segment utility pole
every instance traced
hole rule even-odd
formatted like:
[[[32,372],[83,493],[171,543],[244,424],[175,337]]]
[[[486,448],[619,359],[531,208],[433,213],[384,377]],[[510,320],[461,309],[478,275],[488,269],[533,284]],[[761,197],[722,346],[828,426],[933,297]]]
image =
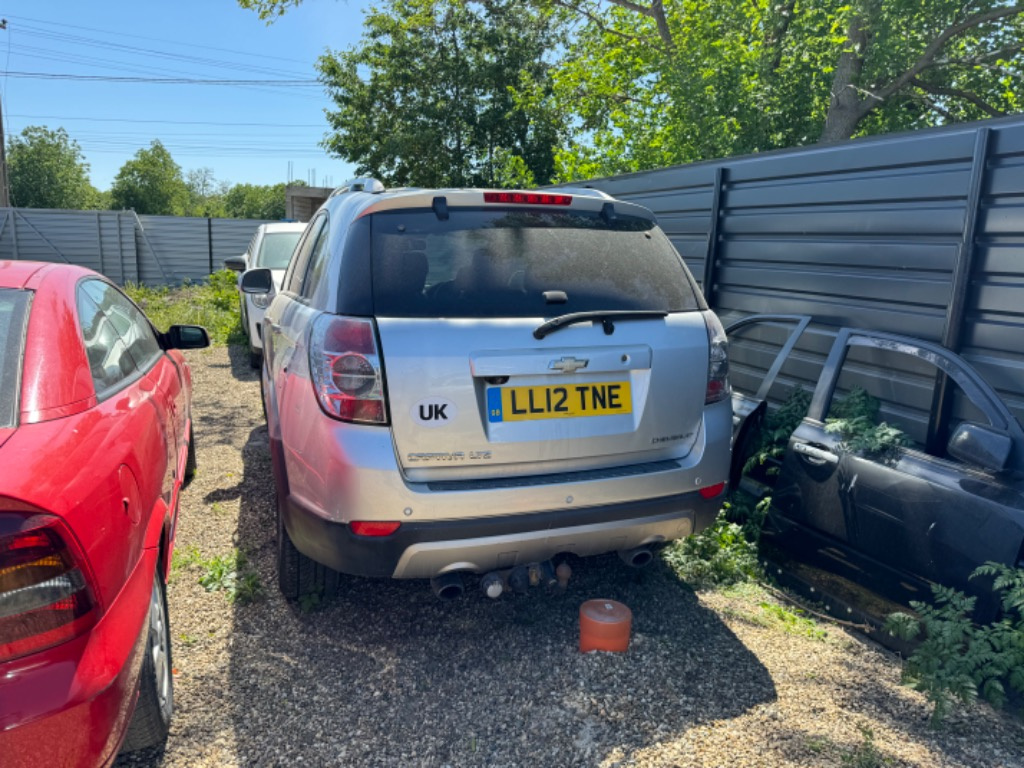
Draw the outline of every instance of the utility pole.
[[[2,95],[0,95],[0,208],[10,208],[10,202],[8,172],[6,156],[6,139],[2,108]],[[0,30],[6,30],[8,21],[5,19],[0,19]]]

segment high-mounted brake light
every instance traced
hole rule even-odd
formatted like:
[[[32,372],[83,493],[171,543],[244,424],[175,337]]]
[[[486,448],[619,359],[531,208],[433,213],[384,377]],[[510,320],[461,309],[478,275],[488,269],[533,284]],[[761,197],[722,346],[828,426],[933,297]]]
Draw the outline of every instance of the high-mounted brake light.
[[[484,203],[515,204],[561,206],[570,206],[573,199],[571,195],[562,195],[545,193],[523,192],[484,192]]]
[[[400,522],[364,521],[354,521],[350,523],[350,529],[355,535],[371,537],[385,537],[390,535],[397,531],[401,524]]]
[[[95,624],[98,611],[87,581],[84,557],[63,522],[52,515],[0,511],[0,663],[43,650],[79,636]]]
[[[315,321],[312,328],[309,348],[311,378],[320,405],[326,414],[341,421],[381,424],[387,424],[383,379],[372,320],[323,314]]]
[[[708,376],[707,380],[705,404],[712,404],[727,398],[732,394],[728,378],[729,367],[728,352],[728,340],[723,327],[717,317],[709,311],[704,313],[708,335],[709,347]]]

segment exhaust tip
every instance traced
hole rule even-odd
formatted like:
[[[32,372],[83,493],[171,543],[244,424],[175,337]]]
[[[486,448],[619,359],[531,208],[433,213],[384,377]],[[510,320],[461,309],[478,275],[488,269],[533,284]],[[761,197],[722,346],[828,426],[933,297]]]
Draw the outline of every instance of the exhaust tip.
[[[440,600],[450,601],[461,597],[464,591],[464,583],[461,575],[457,573],[447,573],[431,579],[431,586],[434,593]]]
[[[620,550],[618,554],[621,560],[629,566],[635,568],[641,568],[647,566],[654,558],[654,552],[648,547],[642,546],[628,550]]]

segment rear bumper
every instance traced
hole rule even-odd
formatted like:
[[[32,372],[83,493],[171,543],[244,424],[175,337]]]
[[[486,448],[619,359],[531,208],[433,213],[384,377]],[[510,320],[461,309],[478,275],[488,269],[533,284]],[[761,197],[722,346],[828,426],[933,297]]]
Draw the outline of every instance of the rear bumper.
[[[709,500],[694,492],[657,498],[573,509],[460,520],[403,523],[396,533],[386,537],[355,536],[347,524],[326,520],[289,495],[282,511],[286,528],[297,548],[308,556],[339,571],[358,576],[404,578],[430,578],[448,571],[484,572],[547,559],[564,552],[585,556],[677,539],[701,531],[712,523],[722,502],[722,495]]]

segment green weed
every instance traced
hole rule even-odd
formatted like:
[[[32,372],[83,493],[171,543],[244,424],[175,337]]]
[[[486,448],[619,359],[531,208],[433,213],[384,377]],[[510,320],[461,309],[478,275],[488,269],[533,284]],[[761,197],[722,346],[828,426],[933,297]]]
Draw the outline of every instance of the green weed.
[[[860,387],[854,387],[845,398],[833,400],[824,430],[840,436],[839,450],[859,455],[894,465],[899,459],[902,449],[910,441],[900,429],[878,421],[879,401]]]
[[[247,558],[243,552],[234,549],[229,555],[216,556],[200,563],[204,571],[197,581],[209,592],[224,591],[230,602],[252,603],[262,595],[262,588],[257,574],[250,569]]]
[[[807,617],[805,612],[801,608],[791,609],[784,606],[772,603],[762,602],[759,606],[770,621],[770,625],[780,629],[789,634],[804,636],[818,640],[825,640],[828,632],[820,626],[817,622]]]
[[[850,768],[882,768],[893,764],[892,760],[882,755],[875,744],[873,731],[865,725],[860,725],[859,729],[862,735],[862,742],[851,750],[842,752],[840,756],[842,766]]]
[[[193,324],[205,326],[213,344],[244,344],[245,337],[240,324],[239,297],[236,285],[236,273],[225,269],[212,274],[206,282],[194,283],[187,281],[179,287],[153,287],[131,283],[124,285],[125,293],[141,307],[159,331],[166,331],[172,324]]]

